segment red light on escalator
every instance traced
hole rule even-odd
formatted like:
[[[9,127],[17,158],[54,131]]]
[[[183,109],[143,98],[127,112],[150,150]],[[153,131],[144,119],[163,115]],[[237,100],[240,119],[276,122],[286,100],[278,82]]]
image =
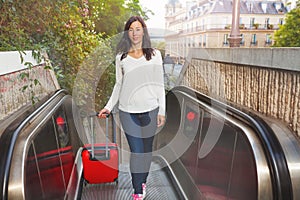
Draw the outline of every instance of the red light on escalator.
[[[191,111],[187,113],[186,117],[189,121],[193,121],[195,119],[196,115],[194,112]]]
[[[60,116],[58,117],[57,117],[56,121],[57,125],[64,125],[65,123],[64,118]]]

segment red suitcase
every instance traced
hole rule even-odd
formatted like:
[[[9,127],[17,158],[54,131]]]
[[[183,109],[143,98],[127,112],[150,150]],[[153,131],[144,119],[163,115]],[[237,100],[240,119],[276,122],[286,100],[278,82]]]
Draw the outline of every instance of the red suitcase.
[[[92,136],[91,144],[84,145],[84,149],[82,152],[83,172],[83,176],[86,181],[91,184],[95,184],[111,182],[118,182],[119,164],[118,147],[116,143],[108,143],[108,115],[106,118],[106,143],[98,143],[94,144],[94,136],[93,119],[94,115],[90,117]]]

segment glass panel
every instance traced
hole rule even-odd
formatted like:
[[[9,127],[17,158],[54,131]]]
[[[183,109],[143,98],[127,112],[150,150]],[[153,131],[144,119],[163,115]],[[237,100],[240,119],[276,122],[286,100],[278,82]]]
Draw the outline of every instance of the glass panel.
[[[248,140],[242,133],[237,136],[237,142],[232,171],[231,185],[229,194],[230,198],[228,199],[239,199],[248,200],[257,199],[257,178],[256,167],[253,154],[252,149],[248,142]]]
[[[166,102],[167,108],[167,122],[163,128],[163,130],[158,132],[155,137],[154,147],[155,145],[156,149],[158,149],[162,148],[170,143],[179,132],[180,130],[180,122],[182,113],[181,112],[181,107],[183,100],[182,96],[174,94],[175,93],[170,92],[167,96]],[[171,108],[173,109],[168,109]]]
[[[37,136],[34,141],[34,144],[37,156],[37,160],[40,172],[42,186],[44,191],[45,199],[50,199],[63,198],[65,191],[65,187],[62,174],[61,165],[58,149],[57,141],[55,136],[54,127],[52,121],[48,121],[42,128]]]
[[[72,147],[70,141],[70,133],[68,127],[67,119],[63,107],[61,107],[56,113],[53,118],[55,126],[56,136],[58,138],[59,150],[60,157],[63,169],[65,184],[66,185],[68,185],[68,182],[71,175],[74,159],[74,157],[72,151]]]
[[[38,171],[36,163],[35,155],[33,149],[33,145],[30,145],[30,146],[26,160],[25,175],[25,183],[26,181],[25,188],[26,194],[26,199],[38,199],[42,197],[43,196],[42,189],[39,178]]]
[[[185,152],[180,158],[182,162],[192,177],[195,177],[196,173],[197,154],[199,146],[199,129],[200,131],[199,123],[201,116],[201,112],[197,106],[193,104],[187,104],[185,108],[185,111],[183,117],[183,133],[186,137],[189,142],[190,140],[190,144],[188,148]]]
[[[61,109],[54,115],[56,131],[57,134],[59,147],[62,148],[66,147],[70,145],[70,141],[68,129],[66,117],[64,111]]]
[[[198,156],[199,159],[197,167],[197,171],[196,182],[200,190],[208,199],[212,198],[213,199],[226,198],[229,184],[230,180],[230,175],[233,156],[234,146],[236,137],[236,133],[235,129],[230,126],[222,121],[207,113],[206,113],[203,120],[203,127],[201,131],[201,145]]]

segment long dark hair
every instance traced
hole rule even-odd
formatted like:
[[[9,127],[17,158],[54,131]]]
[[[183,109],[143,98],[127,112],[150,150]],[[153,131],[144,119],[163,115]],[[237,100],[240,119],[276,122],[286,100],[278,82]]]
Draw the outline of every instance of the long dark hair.
[[[142,44],[142,48],[144,56],[145,56],[146,60],[150,60],[154,54],[154,50],[151,46],[151,44],[150,37],[148,32],[147,27],[143,19],[139,16],[131,16],[126,23],[124,28],[124,32],[122,37],[120,41],[117,46],[116,53],[118,54],[122,54],[121,59],[121,60],[127,57],[128,51],[130,50],[131,46],[131,41],[129,38],[128,31],[132,23],[136,21],[139,21],[142,25],[144,33]]]

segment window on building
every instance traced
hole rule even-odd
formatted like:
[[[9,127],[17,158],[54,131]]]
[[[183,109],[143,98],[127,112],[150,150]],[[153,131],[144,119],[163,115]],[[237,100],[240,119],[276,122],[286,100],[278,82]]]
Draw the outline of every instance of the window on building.
[[[283,18],[280,18],[279,21],[279,25],[283,25],[284,21]]]
[[[224,34],[223,45],[227,46],[229,43],[228,38],[228,34]]]
[[[239,21],[239,27],[240,29],[244,29],[245,28],[245,24],[243,22],[242,18],[240,16]]]
[[[265,28],[269,28],[269,23],[270,19],[268,18],[266,18],[265,21],[265,26],[264,24]]]
[[[206,47],[206,34],[204,34],[203,37],[203,47]]]
[[[244,39],[244,34],[241,34],[242,41],[241,39],[240,44],[241,45],[243,46],[245,42]]]
[[[268,45],[272,44],[271,35],[272,34],[266,34],[266,42],[265,40],[266,45]]]
[[[251,45],[257,45],[257,35],[256,34],[252,34],[251,39]]]
[[[266,2],[262,2],[261,5],[263,12],[266,13],[267,11],[267,3]]]
[[[253,9],[253,3],[251,2],[246,1],[246,5],[249,12],[252,13]]]
[[[275,4],[274,2],[276,10],[279,11],[282,9],[282,3],[280,2],[276,2]]]
[[[255,18],[250,18],[250,28],[252,28],[253,27],[255,22]]]
[[[193,47],[197,46],[195,44],[195,37],[192,37],[192,42],[191,40],[192,46]]]
[[[199,47],[202,47],[202,35],[200,35],[199,42]]]

